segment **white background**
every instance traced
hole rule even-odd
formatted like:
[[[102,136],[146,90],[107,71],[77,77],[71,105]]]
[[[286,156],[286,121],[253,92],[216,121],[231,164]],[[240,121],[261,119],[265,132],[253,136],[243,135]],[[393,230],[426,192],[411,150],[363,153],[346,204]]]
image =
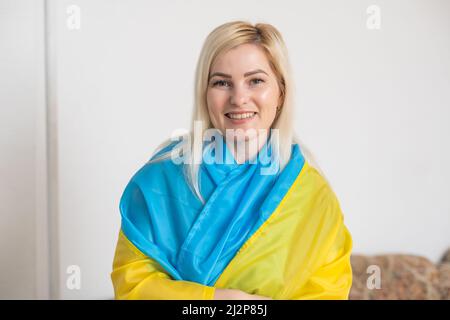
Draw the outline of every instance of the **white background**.
[[[298,135],[314,153],[337,194],[354,242],[354,252],[367,254],[402,253],[423,255],[435,263],[450,244],[450,125],[450,1],[387,1],[148,1],[76,0],[70,1],[0,0],[0,298],[19,298],[108,299],[113,297],[110,275],[113,255],[120,224],[118,208],[119,197],[132,174],[148,160],[156,146],[178,128],[188,128],[192,108],[195,65],[204,39],[211,30],[222,23],[237,19],[271,23],[281,31],[288,47],[297,88],[296,124]],[[67,289],[67,266],[78,265],[81,271],[81,289]],[[367,7],[377,5],[381,11],[381,30],[367,29]],[[71,4],[81,8],[80,29],[71,30],[67,24],[71,14],[66,11]]]

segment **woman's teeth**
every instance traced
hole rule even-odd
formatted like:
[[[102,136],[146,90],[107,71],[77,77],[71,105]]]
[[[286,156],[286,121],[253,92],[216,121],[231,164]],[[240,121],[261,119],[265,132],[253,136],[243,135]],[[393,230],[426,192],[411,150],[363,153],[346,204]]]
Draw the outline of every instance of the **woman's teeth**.
[[[244,119],[253,117],[256,113],[257,112],[250,112],[248,113],[228,113],[225,115],[229,118],[234,119]]]

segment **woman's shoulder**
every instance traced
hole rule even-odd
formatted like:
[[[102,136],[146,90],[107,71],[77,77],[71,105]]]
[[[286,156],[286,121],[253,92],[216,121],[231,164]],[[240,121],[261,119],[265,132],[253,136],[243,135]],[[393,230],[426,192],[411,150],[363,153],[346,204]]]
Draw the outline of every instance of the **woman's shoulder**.
[[[165,155],[169,155],[169,160],[170,158],[170,154],[175,148],[179,146],[179,142],[178,141],[166,140],[158,146],[149,159],[148,163],[151,163],[153,159],[154,160],[160,158],[160,157]]]
[[[328,192],[331,188],[326,178],[325,177],[318,168],[317,168],[307,160],[305,159],[303,167],[300,173],[301,178],[303,181],[303,185],[307,182],[309,187],[318,190],[326,189]]]
[[[323,214],[332,215],[334,219],[342,219],[343,217],[339,200],[336,194],[328,180],[320,169],[317,168],[307,160],[305,160],[303,167],[298,177],[296,188],[302,191],[301,193],[311,202],[311,204],[323,206],[325,208],[332,209],[334,210],[322,210]]]
[[[137,184],[145,183],[146,184],[159,183],[163,180],[169,180],[174,177],[178,177],[182,169],[180,165],[175,161],[173,161],[171,153],[178,143],[174,142],[171,142],[165,144],[161,147],[156,150],[142,166],[138,168],[132,176],[129,182],[133,182]]]

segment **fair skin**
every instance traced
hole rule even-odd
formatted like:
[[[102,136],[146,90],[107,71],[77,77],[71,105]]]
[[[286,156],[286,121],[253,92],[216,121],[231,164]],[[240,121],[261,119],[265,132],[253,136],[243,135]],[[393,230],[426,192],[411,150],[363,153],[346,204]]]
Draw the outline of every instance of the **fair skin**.
[[[237,163],[241,163],[254,156],[266,141],[258,138],[259,130],[265,130],[267,135],[277,115],[277,108],[280,104],[280,91],[277,79],[271,68],[265,52],[259,46],[252,44],[243,44],[219,55],[212,64],[206,97],[209,115],[213,126],[225,135],[227,129],[237,130],[241,128],[243,133],[233,137],[234,141],[226,141],[234,155]],[[268,296],[253,295],[236,289],[222,289],[216,288],[214,298],[216,300],[272,300]],[[257,149],[251,150],[247,147],[244,154],[239,154],[236,147],[239,143],[248,144],[252,139],[257,139],[256,145]]]
[[[243,44],[218,55],[211,67],[206,97],[209,115],[214,128],[218,129],[225,135],[227,129],[237,130],[233,141],[226,140],[227,144],[235,157],[237,163],[242,163],[255,155],[266,141],[257,134],[264,130],[267,135],[277,115],[277,108],[280,104],[280,91],[277,79],[262,48],[254,44]],[[245,153],[238,153],[236,147],[241,144],[246,144]],[[250,146],[257,146],[257,149],[250,150]]]

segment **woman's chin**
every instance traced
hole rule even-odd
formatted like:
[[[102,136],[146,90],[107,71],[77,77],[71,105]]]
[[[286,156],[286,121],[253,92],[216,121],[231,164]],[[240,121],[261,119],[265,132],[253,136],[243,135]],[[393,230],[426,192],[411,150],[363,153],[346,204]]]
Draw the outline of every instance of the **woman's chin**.
[[[229,138],[230,138],[237,142],[243,142],[247,141],[252,140],[258,137],[258,129],[252,128],[245,128],[239,127],[237,128],[228,128],[227,127],[226,132],[228,132]]]

